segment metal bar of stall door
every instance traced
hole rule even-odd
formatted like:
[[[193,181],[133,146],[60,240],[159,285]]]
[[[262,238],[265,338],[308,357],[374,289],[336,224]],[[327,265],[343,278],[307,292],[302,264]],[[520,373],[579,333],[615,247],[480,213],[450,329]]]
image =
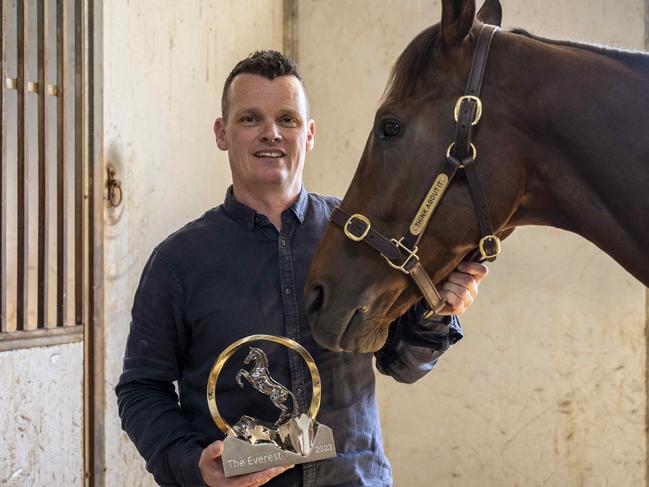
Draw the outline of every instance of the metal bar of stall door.
[[[7,261],[7,225],[6,221],[7,215],[7,178],[6,143],[6,81],[7,77],[6,62],[6,32],[7,0],[0,0],[0,113],[0,333],[7,332],[7,269],[6,265]]]
[[[74,308],[75,324],[79,325],[84,323],[84,266],[85,258],[84,237],[85,233],[84,216],[84,180],[85,176],[84,165],[84,121],[83,112],[84,106],[83,99],[84,95],[83,50],[83,18],[84,12],[82,0],[75,0],[75,57],[75,81],[74,85],[75,95],[75,181],[74,197],[75,201],[75,233],[74,253],[75,257],[74,268]]]
[[[66,9],[64,0],[58,0],[56,8],[57,90],[57,179],[56,187],[57,203],[57,237],[57,266],[56,327],[64,327],[67,320],[67,293],[68,271],[67,204],[66,164],[65,129],[67,82],[67,68],[66,45],[67,40],[66,23]]]
[[[47,150],[47,78],[48,36],[48,9],[47,0],[37,0],[37,54],[38,76],[38,162],[38,239],[37,252],[38,256],[37,271],[37,328],[47,328],[48,314],[48,287],[49,244],[48,240],[49,219]]]
[[[27,65],[26,61],[28,44],[28,24],[27,6],[25,0],[17,0],[16,4],[17,32],[17,77],[16,81],[17,97],[17,230],[17,313],[16,330],[27,330],[29,287],[29,275],[28,271],[29,261],[28,239],[29,235],[28,228],[28,178],[26,162],[26,95],[28,91],[27,74]]]

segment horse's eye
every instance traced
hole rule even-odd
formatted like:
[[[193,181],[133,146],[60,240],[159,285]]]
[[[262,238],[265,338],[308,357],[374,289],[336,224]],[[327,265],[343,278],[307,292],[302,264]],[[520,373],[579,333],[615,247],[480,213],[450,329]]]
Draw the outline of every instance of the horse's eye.
[[[390,138],[399,135],[400,131],[400,123],[395,120],[386,120],[382,122],[381,129],[381,136],[384,138]]]

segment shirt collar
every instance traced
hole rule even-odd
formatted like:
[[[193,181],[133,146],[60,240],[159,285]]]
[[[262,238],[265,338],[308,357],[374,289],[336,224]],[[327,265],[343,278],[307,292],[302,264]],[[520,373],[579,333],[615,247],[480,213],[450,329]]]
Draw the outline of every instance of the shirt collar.
[[[298,196],[295,202],[291,205],[290,209],[295,215],[301,223],[303,223],[306,215],[308,204],[308,193],[303,185]]]
[[[258,214],[255,210],[240,202],[235,198],[232,184],[227,189],[223,206],[227,213],[249,230],[253,230],[256,220]],[[289,208],[294,214],[301,224],[303,223],[306,213],[308,205],[308,193],[303,186],[295,202]]]
[[[234,196],[233,191],[233,187],[231,184],[227,190],[223,206],[227,213],[246,228],[251,231],[254,228],[256,212],[255,210],[238,201]]]

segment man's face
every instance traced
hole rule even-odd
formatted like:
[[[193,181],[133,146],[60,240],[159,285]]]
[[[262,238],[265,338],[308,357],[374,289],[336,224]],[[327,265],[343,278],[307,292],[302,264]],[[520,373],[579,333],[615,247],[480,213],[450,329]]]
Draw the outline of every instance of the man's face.
[[[301,186],[303,169],[306,152],[313,147],[315,126],[314,121],[307,118],[307,102],[301,82],[292,75],[283,76],[270,80],[258,75],[244,73],[236,76],[230,86],[228,96],[228,111],[227,120],[220,118],[215,121],[214,129],[218,148],[227,151],[235,187],[245,187],[245,191],[252,192],[267,189],[293,191]]]

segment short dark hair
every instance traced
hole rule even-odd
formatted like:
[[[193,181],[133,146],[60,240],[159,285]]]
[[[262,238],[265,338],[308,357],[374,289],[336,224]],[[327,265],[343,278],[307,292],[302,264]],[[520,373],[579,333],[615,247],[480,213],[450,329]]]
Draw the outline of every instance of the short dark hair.
[[[221,101],[223,118],[227,119],[228,103],[228,96],[230,85],[236,76],[243,73],[259,75],[271,80],[281,76],[290,75],[295,76],[302,84],[302,79],[298,71],[297,65],[290,58],[279,52],[274,50],[259,50],[250,54],[244,59],[237,63],[226,79],[223,90]]]

